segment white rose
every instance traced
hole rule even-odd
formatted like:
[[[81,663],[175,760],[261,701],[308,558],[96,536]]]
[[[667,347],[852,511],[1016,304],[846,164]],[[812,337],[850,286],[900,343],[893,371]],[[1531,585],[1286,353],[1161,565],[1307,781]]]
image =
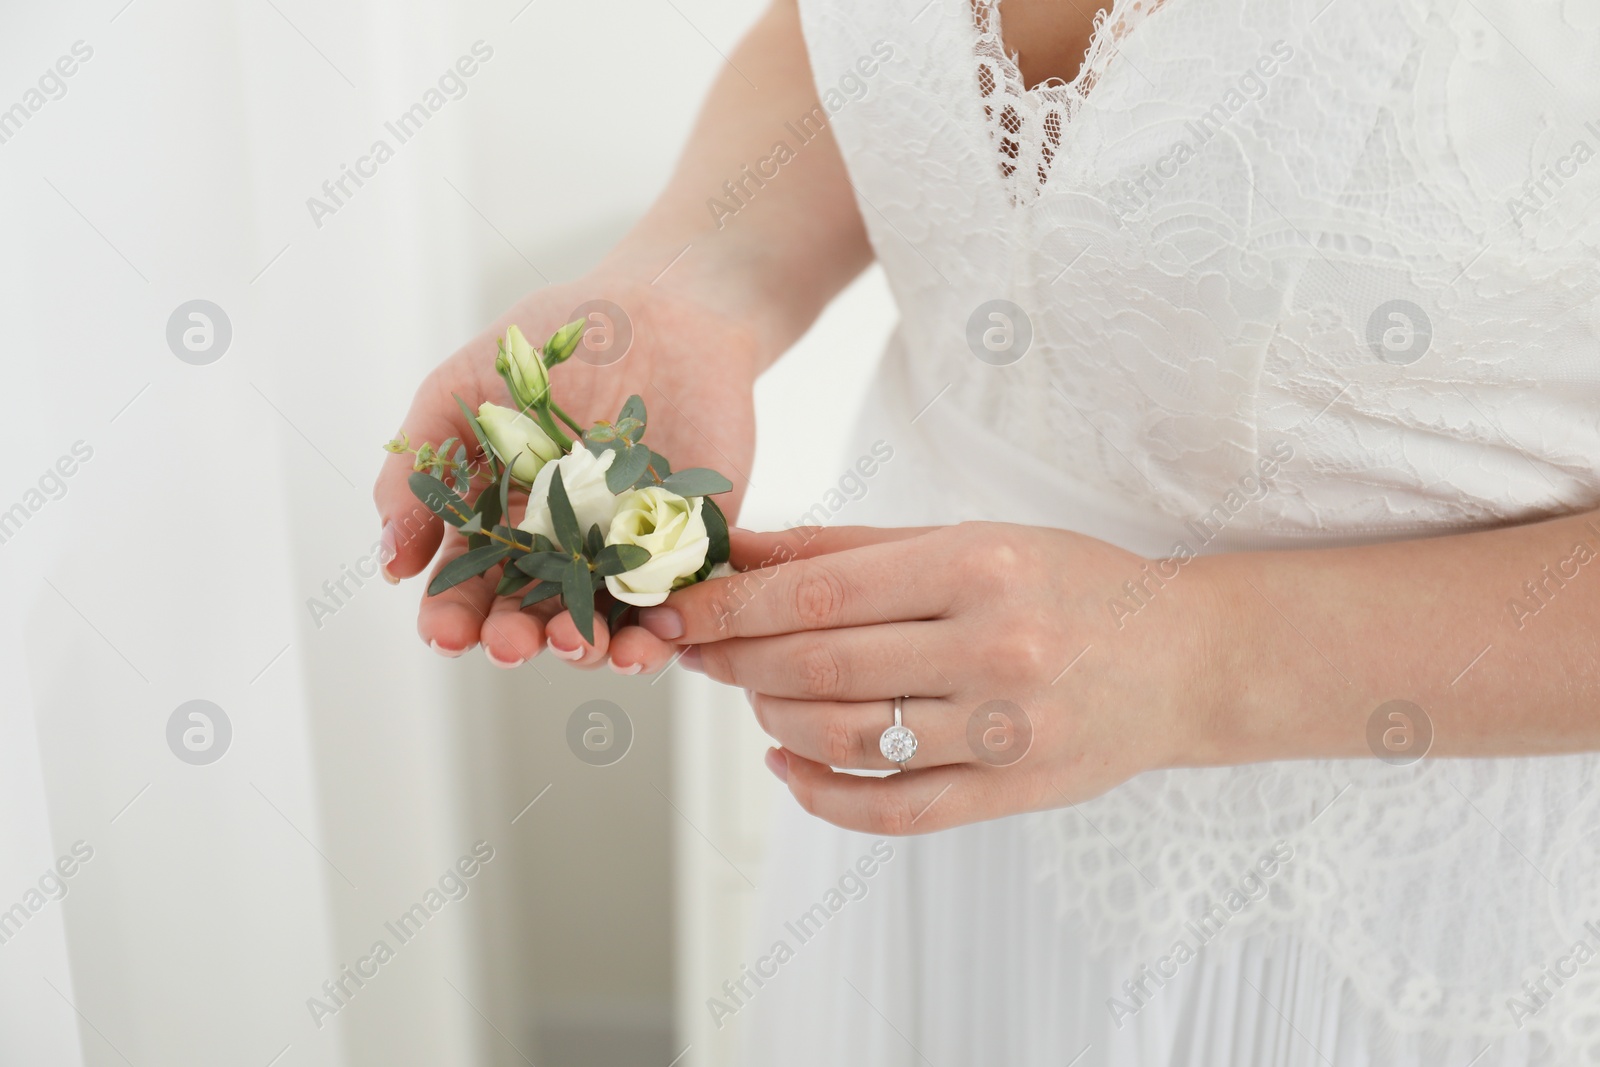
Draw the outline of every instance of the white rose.
[[[561,455],[561,449],[533,419],[513,409],[486,402],[480,405],[477,414],[478,421],[493,448],[502,461],[512,462],[512,476],[525,484],[533,482],[545,465]]]
[[[560,469],[564,488],[577,520],[581,535],[586,536],[592,526],[597,525],[604,531],[610,526],[618,505],[618,499],[608,488],[605,475],[615,458],[615,452],[608,450],[598,458],[579,442],[571,453],[543,467],[532,484],[527,511],[519,529],[556,540],[548,500],[549,491],[555,470]]]
[[[637,545],[648,550],[652,557],[641,567],[605,578],[608,590],[620,601],[642,607],[660,604],[671,590],[685,584],[704,564],[710,543],[702,512],[703,498],[688,499],[657,486],[625,492],[621,497],[607,537],[607,544]]]

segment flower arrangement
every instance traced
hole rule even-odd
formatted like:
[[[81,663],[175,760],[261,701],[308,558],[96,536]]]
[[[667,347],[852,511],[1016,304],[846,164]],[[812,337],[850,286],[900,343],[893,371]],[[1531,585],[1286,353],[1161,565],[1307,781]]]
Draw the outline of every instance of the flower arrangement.
[[[514,408],[485,402],[474,413],[458,395],[456,399],[477,440],[477,451],[455,438],[413,449],[405,433],[384,445],[387,451],[414,455],[410,487],[419,500],[467,538],[468,550],[440,568],[427,589],[431,596],[502,566],[497,595],[523,594],[522,608],[559,595],[581,633],[592,644],[598,597],[612,626],[630,607],[660,604],[671,590],[702,580],[729,557],[728,525],[712,495],[732,490],[731,481],[706,467],[673,472],[669,460],[642,443],[648,421],[644,401],[635,394],[626,401],[617,418],[583,429],[554,401],[549,372],[577,350],[586,322],[581,319],[560,328],[537,350],[514,324],[499,341],[495,367],[507,386]],[[525,516],[516,527],[507,523],[513,492],[527,493]],[[480,488],[474,500],[467,499],[475,484]]]

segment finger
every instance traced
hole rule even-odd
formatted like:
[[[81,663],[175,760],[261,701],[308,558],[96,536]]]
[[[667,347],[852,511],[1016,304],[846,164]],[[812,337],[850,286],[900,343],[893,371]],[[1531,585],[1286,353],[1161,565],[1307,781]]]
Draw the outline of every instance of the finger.
[[[897,836],[930,832],[1006,814],[1005,798],[1010,791],[1006,776],[986,766],[970,764],[935,767],[876,777],[834,770],[781,748],[769,752],[769,765],[786,783],[803,810],[843,828],[876,835]]]
[[[731,564],[740,571],[769,567],[777,563],[845,551],[873,544],[906,539],[929,532],[935,527],[883,528],[862,526],[824,527],[807,526],[772,532],[757,532],[737,528],[730,531]]]
[[[847,551],[794,561],[695,584],[672,594],[664,604],[640,610],[640,624],[662,639],[693,643],[910,620],[938,618],[952,605],[948,584],[928,579],[931,567],[949,565],[949,560],[933,560],[914,537],[873,543]]]
[[[878,743],[883,732],[894,724],[892,699],[851,703],[799,701],[757,693],[752,702],[758,724],[786,750],[826,766],[848,769],[894,770],[899,765],[883,756]],[[946,700],[910,699],[902,703],[902,724],[916,734],[917,749],[907,766],[918,769],[973,761],[973,755],[966,743],[966,717],[956,705]]]
[[[520,596],[495,596],[482,629],[482,644],[487,658],[494,666],[510,669],[521,665],[536,656],[544,646],[545,640],[544,620],[532,613],[520,610]]]
[[[938,623],[907,623],[723,641],[698,645],[691,665],[723,683],[771,695],[803,700],[846,701],[874,700],[894,695],[947,696],[956,688],[925,650],[937,647]]]
[[[449,657],[459,656],[478,643],[499,578],[496,572],[460,583],[434,596],[424,596],[418,610],[418,633],[436,652]],[[452,530],[440,553],[434,574],[468,550],[467,540]]]
[[[546,625],[546,640],[552,654],[582,669],[594,669],[606,660],[610,635],[604,618],[597,614],[593,621],[594,643],[586,641],[568,611],[562,610]]]
[[[610,667],[619,674],[628,675],[641,673],[654,674],[666,667],[680,651],[679,646],[665,642],[637,625],[621,627],[611,638],[608,655]]]
[[[380,518],[384,548],[394,553],[384,572],[393,579],[409,577],[423,570],[440,546],[443,533],[443,522],[420,505],[410,488],[409,480],[413,470],[413,458],[405,454],[389,454],[381,468],[374,487],[374,501]],[[453,436],[475,448],[475,438],[449,391],[430,376],[419,389],[401,428],[415,447],[425,442],[438,445]]]

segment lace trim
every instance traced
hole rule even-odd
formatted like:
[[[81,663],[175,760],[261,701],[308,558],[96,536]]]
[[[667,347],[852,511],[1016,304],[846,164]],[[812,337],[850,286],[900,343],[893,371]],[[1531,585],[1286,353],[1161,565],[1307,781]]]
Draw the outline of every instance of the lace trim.
[[[1082,63],[1071,83],[1053,77],[1029,89],[1017,63],[1005,46],[998,0],[971,0],[974,27],[978,85],[990,134],[1000,153],[999,170],[1011,202],[1018,205],[1035,199],[1043,189],[1066,130],[1116,54],[1119,42],[1165,0],[1114,0],[1110,10],[1097,13],[1091,38]]]

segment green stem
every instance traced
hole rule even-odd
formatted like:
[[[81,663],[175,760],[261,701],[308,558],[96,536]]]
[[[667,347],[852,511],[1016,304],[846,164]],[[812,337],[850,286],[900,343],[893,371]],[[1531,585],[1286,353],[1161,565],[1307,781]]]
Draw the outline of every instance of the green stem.
[[[526,553],[532,550],[519,542],[513,539],[509,539],[495,533],[491,530],[486,530],[482,533],[491,540],[495,541],[512,548],[518,551]]]
[[[561,447],[564,452],[571,450],[574,442],[556,425],[547,406],[533,409],[536,419],[548,435]]]
[[[570,427],[580,439],[583,435],[584,431],[583,427],[579,424],[558,405],[553,399],[548,402],[548,406],[554,413],[558,417]]]

